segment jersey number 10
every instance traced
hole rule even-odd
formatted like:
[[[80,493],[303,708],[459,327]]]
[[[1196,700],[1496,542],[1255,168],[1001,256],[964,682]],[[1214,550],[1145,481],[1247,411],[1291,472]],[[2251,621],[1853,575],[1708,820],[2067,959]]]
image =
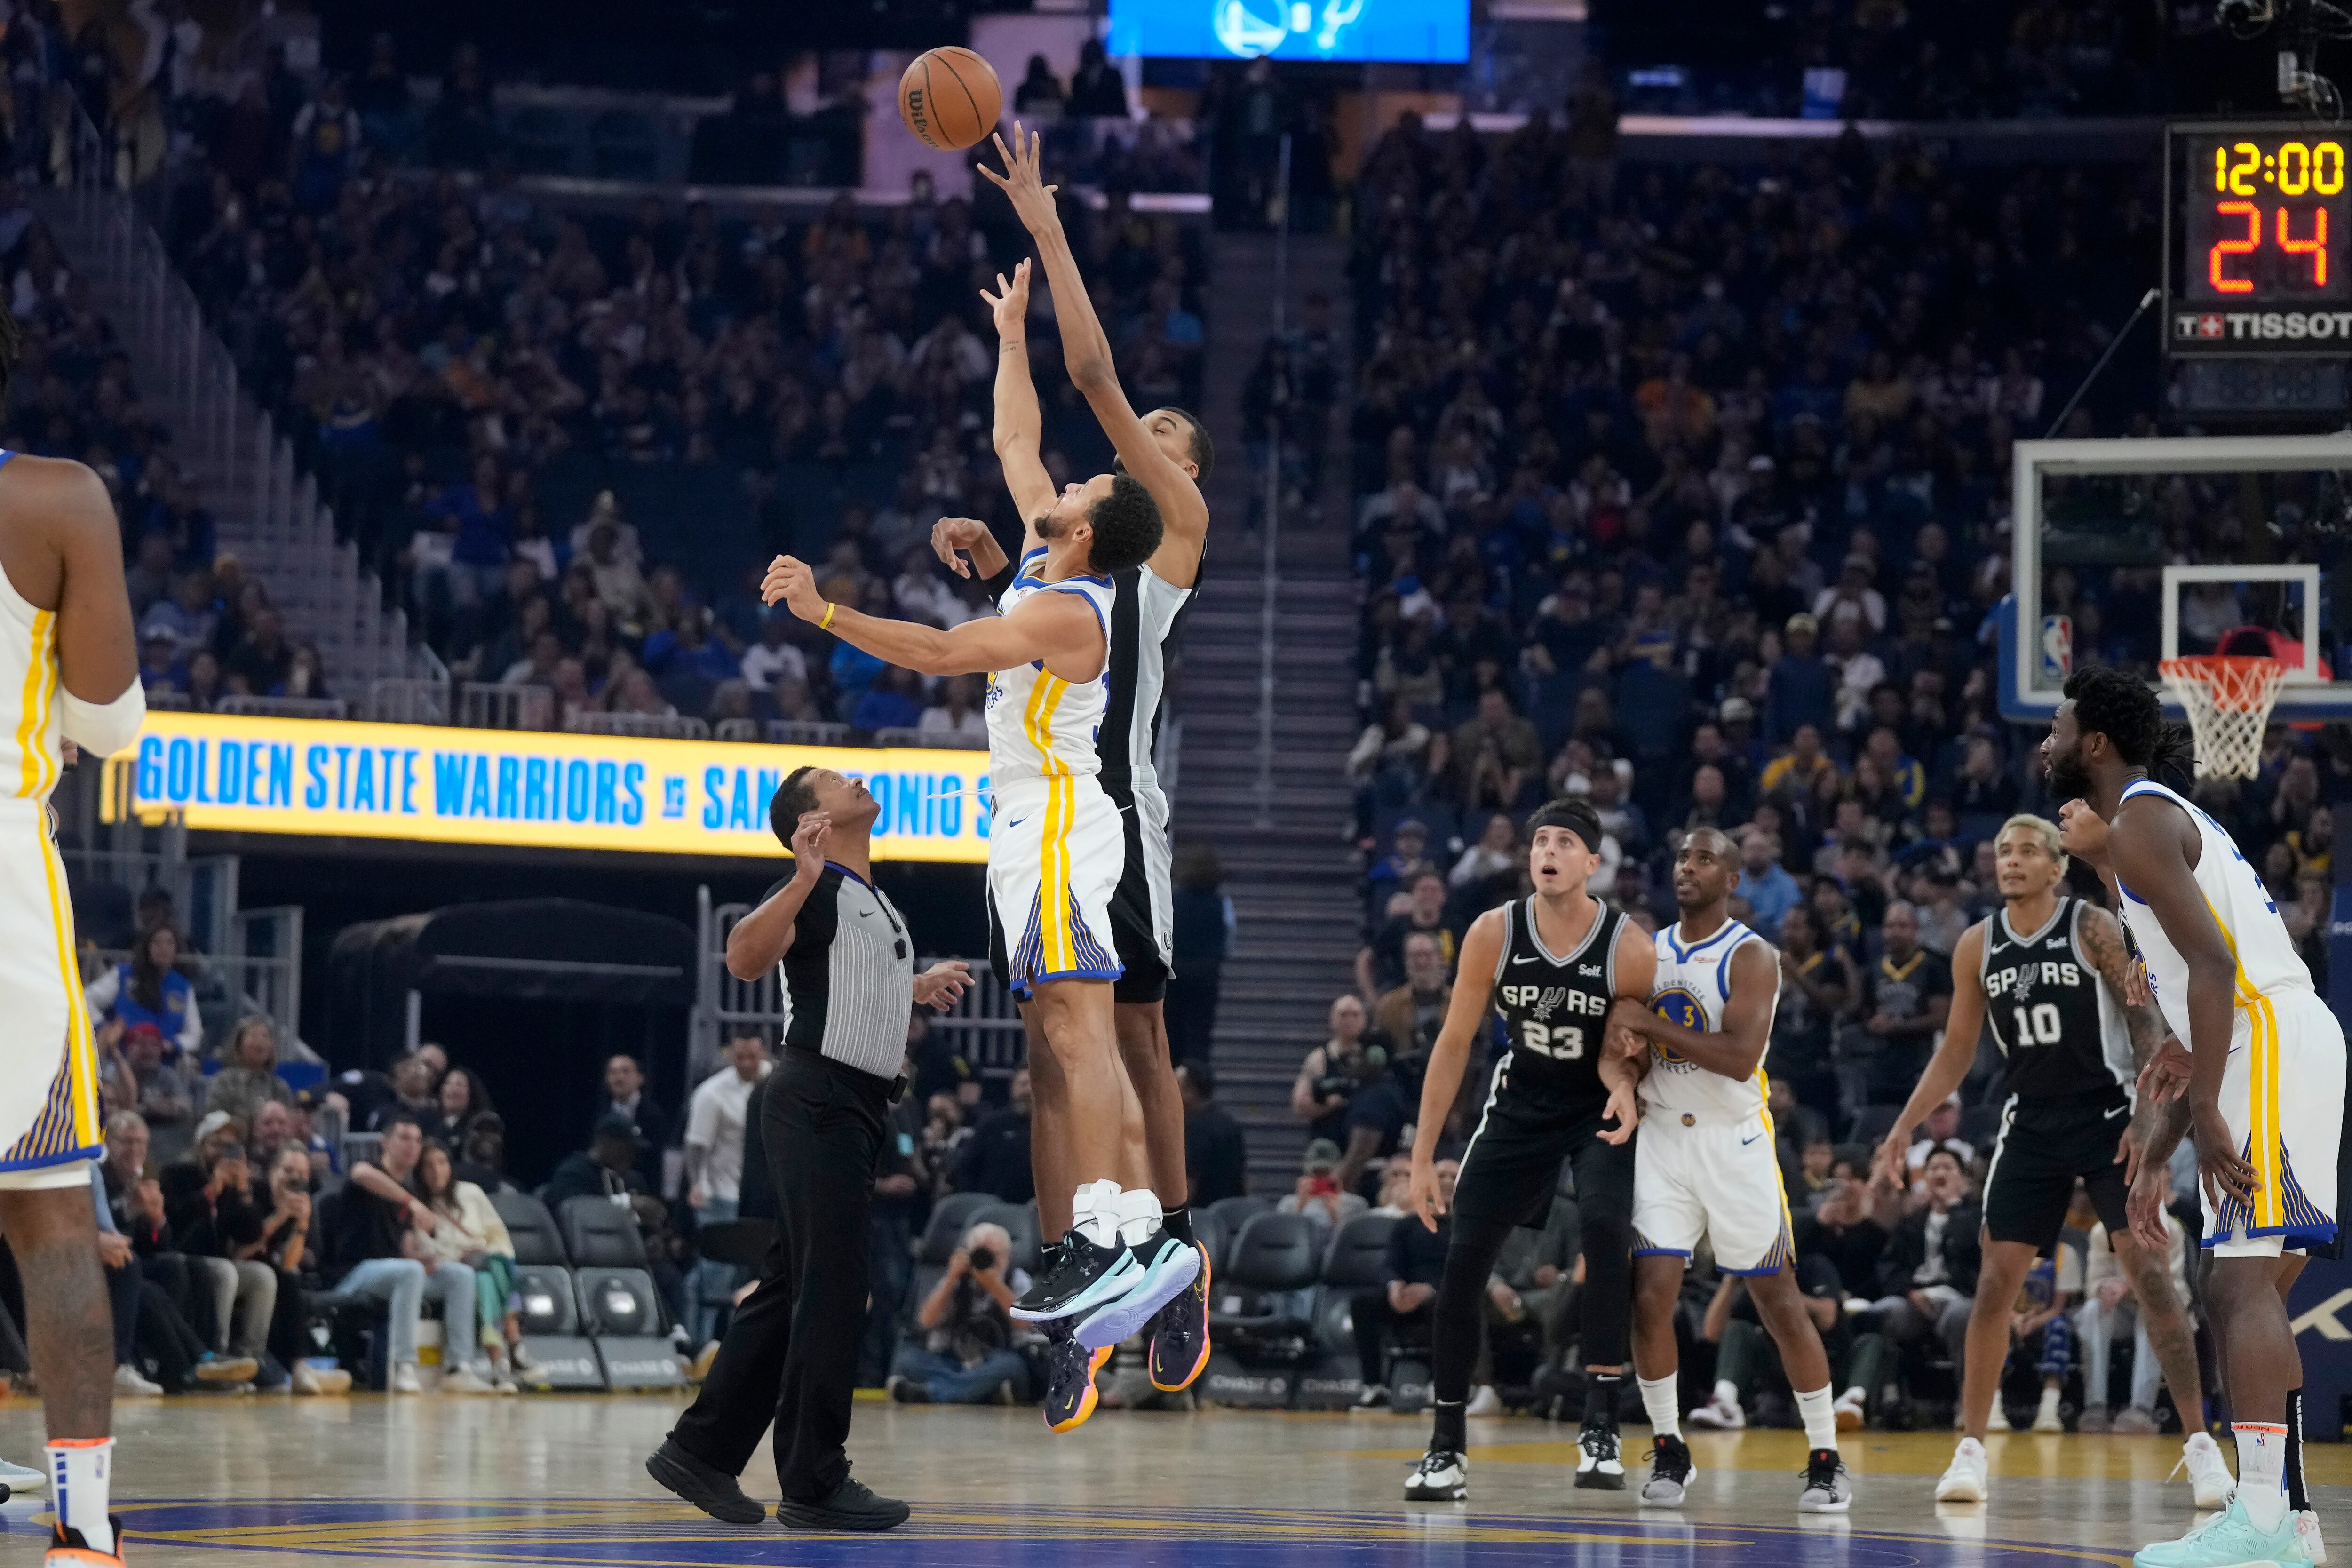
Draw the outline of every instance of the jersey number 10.
[[[2028,1008],[2020,1005],[2012,1011],[2017,1046],[2054,1045],[2060,1042],[2063,1031],[2062,1014],[2054,1004],[2042,1003]]]
[[[1521,1044],[1533,1054],[1559,1060],[1574,1061],[1581,1058],[1585,1048],[1584,1029],[1579,1026],[1551,1026],[1531,1021],[1522,1025]]]

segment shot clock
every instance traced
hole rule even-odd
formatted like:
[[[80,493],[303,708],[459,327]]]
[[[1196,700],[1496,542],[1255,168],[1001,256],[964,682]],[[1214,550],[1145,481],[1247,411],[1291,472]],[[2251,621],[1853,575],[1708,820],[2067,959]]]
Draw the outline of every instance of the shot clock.
[[[2273,122],[2258,126],[2178,125],[2168,132],[2168,350],[2175,353],[2352,355],[2352,136],[2318,124]]]

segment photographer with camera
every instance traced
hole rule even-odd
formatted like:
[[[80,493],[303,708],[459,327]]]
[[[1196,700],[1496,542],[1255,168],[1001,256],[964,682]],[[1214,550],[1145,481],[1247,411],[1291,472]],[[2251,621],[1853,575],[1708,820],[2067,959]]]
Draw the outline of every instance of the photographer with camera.
[[[887,1385],[893,1399],[900,1403],[982,1404],[998,1399],[1000,1390],[1009,1388],[1014,1403],[1026,1400],[1026,1363],[1012,1346],[1013,1326],[1009,1308],[1030,1283],[1026,1271],[1006,1268],[1011,1249],[1010,1235],[1000,1226],[983,1221],[970,1227],[944,1273],[918,1310],[917,1321],[923,1339],[900,1345]]]
[[[1307,1053],[1292,1088],[1291,1110],[1307,1127],[1308,1141],[1326,1140],[1345,1146],[1348,1107],[1358,1089],[1382,1075],[1388,1056],[1378,1032],[1369,1029],[1369,1016],[1363,1002],[1350,992],[1333,1000],[1328,1012],[1329,1037],[1324,1044]]]

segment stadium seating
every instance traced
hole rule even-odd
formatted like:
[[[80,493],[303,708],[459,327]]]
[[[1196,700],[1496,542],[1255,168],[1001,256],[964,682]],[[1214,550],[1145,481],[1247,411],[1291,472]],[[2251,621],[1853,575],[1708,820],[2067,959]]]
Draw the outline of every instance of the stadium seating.
[[[587,1195],[565,1200],[560,1217],[562,1236],[572,1264],[581,1323],[593,1343],[609,1387],[674,1386],[684,1380],[673,1344],[662,1329],[662,1310],[634,1213],[600,1196]]]
[[[538,1198],[515,1189],[502,1187],[489,1195],[515,1248],[515,1293],[520,1308],[525,1351],[537,1368],[530,1376],[537,1385],[553,1388],[600,1389],[606,1385],[603,1367],[592,1342],[583,1331],[577,1288],[556,1218]]]

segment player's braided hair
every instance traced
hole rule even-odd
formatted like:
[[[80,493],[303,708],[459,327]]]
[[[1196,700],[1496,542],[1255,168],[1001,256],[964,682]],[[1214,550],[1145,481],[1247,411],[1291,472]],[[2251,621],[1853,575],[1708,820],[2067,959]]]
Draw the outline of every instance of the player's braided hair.
[[[2080,731],[2105,733],[2125,763],[2150,771],[2186,772],[2193,762],[2193,744],[2188,729],[2168,723],[2155,692],[2141,679],[2110,666],[2084,666],[2070,674],[2063,689],[2063,696],[2074,703],[2075,721]]]

